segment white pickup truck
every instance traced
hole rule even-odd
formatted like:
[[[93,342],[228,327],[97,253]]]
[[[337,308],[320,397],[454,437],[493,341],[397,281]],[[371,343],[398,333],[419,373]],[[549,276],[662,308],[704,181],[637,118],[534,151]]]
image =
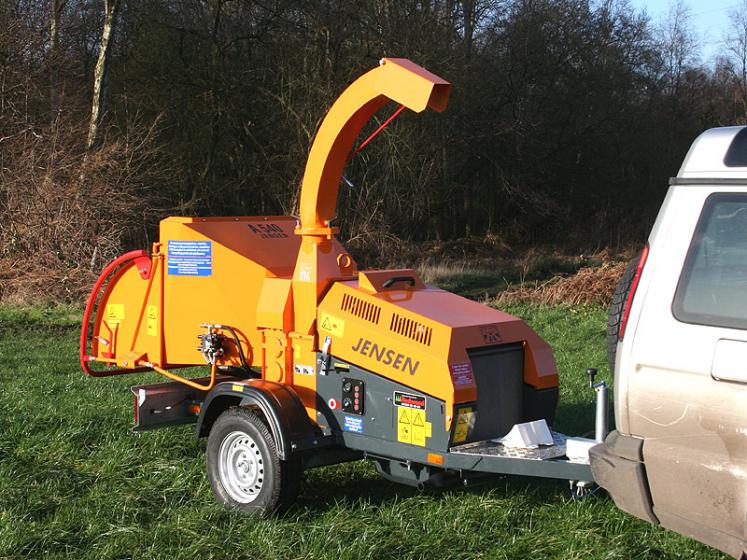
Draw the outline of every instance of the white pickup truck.
[[[616,430],[590,451],[593,478],[608,491],[620,509],[650,522],[684,534],[738,558],[747,559],[747,311],[747,126],[710,129],[695,140],[677,176],[672,182],[644,250],[623,277],[610,312],[609,352],[614,373]]]

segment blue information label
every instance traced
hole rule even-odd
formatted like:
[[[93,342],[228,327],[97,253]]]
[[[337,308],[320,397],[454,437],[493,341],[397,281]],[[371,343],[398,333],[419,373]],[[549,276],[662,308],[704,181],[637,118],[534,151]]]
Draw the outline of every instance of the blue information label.
[[[190,241],[168,240],[168,274],[180,276],[212,276],[212,241]]]
[[[363,433],[363,417],[357,417],[344,415],[344,430],[355,433]]]

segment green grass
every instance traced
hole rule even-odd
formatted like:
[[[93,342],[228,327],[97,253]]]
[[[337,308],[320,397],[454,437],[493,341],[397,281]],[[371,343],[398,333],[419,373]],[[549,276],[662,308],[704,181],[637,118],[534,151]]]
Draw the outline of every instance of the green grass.
[[[299,504],[281,518],[258,520],[225,511],[211,496],[204,469],[204,441],[195,440],[191,426],[132,435],[132,400],[127,387],[156,377],[138,376],[103,379],[88,379],[77,366],[77,309],[63,308],[48,310],[0,307],[0,558],[150,559],[159,558],[239,559],[364,558],[533,559],[556,558],[640,559],[721,558],[717,553],[690,540],[622,514],[604,494],[579,502],[571,500],[565,483],[517,477],[499,478],[480,486],[426,494],[379,479],[372,465],[362,462],[308,471]],[[557,428],[578,435],[593,426],[592,394],[586,386],[585,367],[597,367],[608,378],[604,348],[605,311],[596,307],[550,308],[517,305],[507,310],[526,318],[555,349],[563,386]]]

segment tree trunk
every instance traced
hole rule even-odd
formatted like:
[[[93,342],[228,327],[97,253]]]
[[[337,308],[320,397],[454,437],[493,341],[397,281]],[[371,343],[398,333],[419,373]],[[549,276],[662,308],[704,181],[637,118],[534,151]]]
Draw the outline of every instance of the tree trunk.
[[[58,50],[60,21],[62,12],[68,0],[53,0],[50,22],[49,77],[49,85],[50,120],[52,124],[56,121],[59,111],[59,55]]]
[[[476,14],[476,0],[463,0],[462,5],[463,30],[464,36],[463,40],[464,50],[464,56],[467,61],[470,58],[473,45]]]
[[[93,95],[89,131],[86,147],[89,152],[96,147],[100,141],[99,129],[105,112],[105,108],[108,72],[110,63],[111,42],[117,13],[122,0],[104,0],[104,20],[98,57],[94,73]]]

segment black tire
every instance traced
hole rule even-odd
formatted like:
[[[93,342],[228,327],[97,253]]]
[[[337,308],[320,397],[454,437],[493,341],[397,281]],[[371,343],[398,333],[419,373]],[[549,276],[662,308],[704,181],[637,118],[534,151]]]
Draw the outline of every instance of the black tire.
[[[302,469],[299,460],[284,461],[279,458],[275,442],[267,426],[259,416],[249,408],[235,407],[227,410],[218,417],[209,434],[206,454],[208,477],[214,496],[229,509],[261,517],[265,517],[285,510],[296,500],[300,487]]]
[[[629,262],[614,293],[608,314],[607,331],[607,351],[608,359],[611,375],[614,375],[617,345],[620,339],[620,329],[625,307],[639,260],[639,255]]]

